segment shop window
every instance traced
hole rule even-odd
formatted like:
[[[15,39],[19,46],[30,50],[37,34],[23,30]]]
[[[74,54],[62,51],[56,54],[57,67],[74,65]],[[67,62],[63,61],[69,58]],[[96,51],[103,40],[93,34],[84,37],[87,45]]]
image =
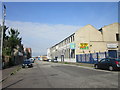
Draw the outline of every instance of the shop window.
[[[75,50],[73,48],[71,51],[71,58],[75,58]]]

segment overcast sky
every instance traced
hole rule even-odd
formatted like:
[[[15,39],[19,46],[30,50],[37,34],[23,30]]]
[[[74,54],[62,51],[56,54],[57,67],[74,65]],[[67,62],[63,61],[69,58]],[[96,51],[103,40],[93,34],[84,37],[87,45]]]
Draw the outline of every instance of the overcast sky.
[[[94,26],[94,27],[98,29],[106,25],[112,24],[113,23],[118,22],[118,3],[116,2],[71,2],[46,2],[8,2],[4,3],[6,6],[6,25],[13,28],[17,29],[20,31],[20,35],[22,38],[24,46],[32,48],[33,54],[33,56],[37,56],[39,55],[46,54],[48,48],[52,46],[71,34],[81,27],[86,26],[84,25],[90,24]]]

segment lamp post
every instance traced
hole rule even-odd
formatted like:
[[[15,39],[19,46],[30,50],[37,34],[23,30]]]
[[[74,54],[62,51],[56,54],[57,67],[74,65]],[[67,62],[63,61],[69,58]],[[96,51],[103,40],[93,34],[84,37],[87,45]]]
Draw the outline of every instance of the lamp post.
[[[2,25],[1,34],[1,38],[0,36],[1,40],[0,45],[1,45],[0,50],[0,69],[2,69],[2,64],[3,62],[2,61],[3,57],[2,59],[2,54],[3,42],[3,38],[4,26],[5,22],[6,10],[6,6],[4,4],[2,7]]]

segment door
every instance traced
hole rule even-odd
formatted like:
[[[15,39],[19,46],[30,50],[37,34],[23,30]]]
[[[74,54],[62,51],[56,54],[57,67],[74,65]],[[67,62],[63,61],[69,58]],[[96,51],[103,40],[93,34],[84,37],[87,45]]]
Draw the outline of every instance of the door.
[[[110,64],[110,59],[106,58],[104,59],[102,59],[99,64],[100,68],[104,69],[108,69],[108,68]]]
[[[99,62],[98,67],[103,69],[107,68],[105,67],[106,61],[107,60],[103,59]]]
[[[108,56],[112,58],[117,58],[117,51],[115,50],[108,50]]]
[[[64,55],[61,55],[61,62],[64,62]]]

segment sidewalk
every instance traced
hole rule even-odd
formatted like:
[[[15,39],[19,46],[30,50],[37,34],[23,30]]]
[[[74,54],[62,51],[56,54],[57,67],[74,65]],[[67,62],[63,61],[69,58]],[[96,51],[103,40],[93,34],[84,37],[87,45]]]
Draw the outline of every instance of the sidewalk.
[[[2,70],[2,80],[0,80],[0,82],[4,80],[10,76],[11,75],[18,71],[21,67],[21,65],[16,65],[18,66],[15,66],[8,68]]]
[[[57,62],[60,63],[65,64],[69,64],[81,66],[92,67],[94,67],[94,64],[85,63],[81,63],[71,62]]]

